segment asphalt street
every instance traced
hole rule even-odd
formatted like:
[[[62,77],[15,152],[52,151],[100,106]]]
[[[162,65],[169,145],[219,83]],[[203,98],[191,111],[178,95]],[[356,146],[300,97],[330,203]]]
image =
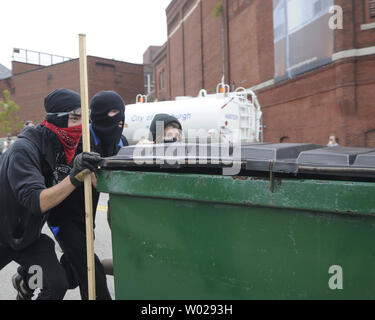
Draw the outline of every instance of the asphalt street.
[[[95,251],[100,259],[111,258],[112,254],[111,233],[108,225],[106,212],[107,206],[108,194],[101,194],[101,195],[97,209],[96,219],[95,240]],[[16,292],[12,285],[11,279],[16,270],[18,265],[14,262],[12,262],[0,271],[0,300],[16,300]],[[81,299],[78,287],[77,289],[69,290],[66,294],[64,300],[79,300]],[[107,283],[113,299],[114,299],[114,282],[112,276],[107,276]],[[53,236],[48,227],[44,226],[43,232],[53,238]],[[59,259],[62,254],[61,250],[57,244],[56,246],[56,251]]]

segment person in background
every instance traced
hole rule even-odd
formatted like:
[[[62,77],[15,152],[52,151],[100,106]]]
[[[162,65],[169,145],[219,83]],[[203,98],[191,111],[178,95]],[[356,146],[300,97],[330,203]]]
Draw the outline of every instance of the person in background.
[[[53,240],[41,231],[52,210],[66,199],[77,188],[82,186],[85,175],[95,170],[101,160],[100,155],[93,153],[81,153],[73,160],[82,132],[80,110],[80,95],[73,91],[65,89],[57,89],[49,94],[45,99],[45,108],[47,112],[46,121],[34,128],[25,128],[11,147],[0,159],[0,270],[13,260],[20,265],[12,280],[13,285],[17,291],[17,300],[31,299],[29,283],[30,267],[37,266],[41,267],[43,283],[37,299],[62,300],[68,287],[65,272],[58,260],[55,251],[55,244]],[[72,168],[62,181],[58,181],[56,168],[70,164]]]
[[[28,127],[35,127],[34,123],[30,120],[29,120],[25,122],[24,126],[25,128]]]
[[[166,114],[156,114],[153,119],[150,125],[150,133],[149,140],[145,139],[140,140],[137,144],[157,144],[165,142],[182,142],[182,126],[178,119],[173,116]],[[161,130],[157,130],[159,124]]]
[[[339,141],[338,137],[334,134],[331,134],[329,138],[329,140],[327,146],[328,147],[332,147],[339,146]]]
[[[7,138],[3,143],[3,145],[2,154],[3,154],[9,149],[12,144],[13,144],[14,140],[12,139],[10,133],[9,135],[8,133]]]

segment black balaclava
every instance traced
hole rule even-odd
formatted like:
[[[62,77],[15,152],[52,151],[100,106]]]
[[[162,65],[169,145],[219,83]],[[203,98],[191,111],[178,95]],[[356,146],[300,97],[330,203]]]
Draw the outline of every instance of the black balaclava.
[[[101,91],[92,98],[90,103],[92,127],[95,133],[100,140],[100,145],[103,153],[102,156],[106,157],[114,155],[117,151],[121,137],[125,120],[125,104],[120,95],[113,91]],[[116,115],[112,117],[108,116],[108,112],[114,109],[121,111]],[[122,127],[119,127],[119,121],[123,123]]]
[[[45,97],[44,103],[47,114],[46,118],[47,122],[51,123],[58,127],[63,128],[67,128],[68,126],[69,115],[58,116],[57,114],[47,115],[53,113],[60,113],[69,112],[79,108],[81,108],[81,99],[80,95],[76,92],[68,89],[56,89]]]
[[[157,123],[158,121],[163,122],[164,126],[164,130],[169,124],[174,123],[178,125],[180,130],[182,130],[182,127],[179,121],[173,116],[166,114],[156,114],[153,119],[151,123],[150,128],[151,140],[155,142],[157,137],[156,136],[157,133],[156,130]]]

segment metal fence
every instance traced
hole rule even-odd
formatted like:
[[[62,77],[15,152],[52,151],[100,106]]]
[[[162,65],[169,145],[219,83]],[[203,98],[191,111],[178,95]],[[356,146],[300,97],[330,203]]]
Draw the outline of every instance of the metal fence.
[[[56,55],[40,52],[25,49],[15,48],[14,47],[12,57],[13,61],[21,62],[30,64],[34,64],[44,66],[48,66],[66,61],[72,60],[70,59],[72,58]]]

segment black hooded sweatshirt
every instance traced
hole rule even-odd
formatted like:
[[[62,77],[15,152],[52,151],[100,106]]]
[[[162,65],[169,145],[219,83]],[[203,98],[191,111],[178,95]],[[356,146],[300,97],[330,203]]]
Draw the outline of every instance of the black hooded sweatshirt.
[[[39,125],[35,128],[25,128],[11,147],[0,159],[0,243],[10,247],[15,250],[21,250],[32,244],[40,236],[42,227],[46,220],[48,214],[41,212],[39,199],[41,191],[54,185],[56,179],[54,171],[59,162],[64,162],[65,158],[62,146],[55,134],[46,128]]]
[[[154,141],[154,143],[157,139],[157,133],[158,135],[157,128],[157,122],[161,122],[163,126],[162,129],[165,129],[168,125],[172,123],[176,124],[179,128],[181,131],[182,129],[181,123],[180,123],[177,118],[168,114],[156,114],[153,119],[150,125],[150,140]],[[162,133],[164,136],[164,131]]]
[[[82,225],[85,225],[85,212],[82,208],[82,204],[84,203],[84,188],[78,188],[71,193],[72,194],[57,206],[51,209],[48,219],[48,223],[50,227],[57,227],[69,222],[73,221]],[[66,165],[61,165],[55,169],[58,173],[58,182],[62,181],[69,173],[71,169]],[[95,229],[95,222],[96,210],[100,195],[100,193],[94,188],[92,188],[93,213],[94,227]],[[96,140],[91,131],[90,139],[91,151],[96,152],[103,156],[103,151],[100,144],[96,144]],[[121,140],[122,146],[128,146],[128,142],[124,136],[121,136],[120,140]],[[120,148],[120,142],[115,147],[115,148],[110,156],[116,155]],[[82,139],[78,146],[76,155],[82,152]]]

